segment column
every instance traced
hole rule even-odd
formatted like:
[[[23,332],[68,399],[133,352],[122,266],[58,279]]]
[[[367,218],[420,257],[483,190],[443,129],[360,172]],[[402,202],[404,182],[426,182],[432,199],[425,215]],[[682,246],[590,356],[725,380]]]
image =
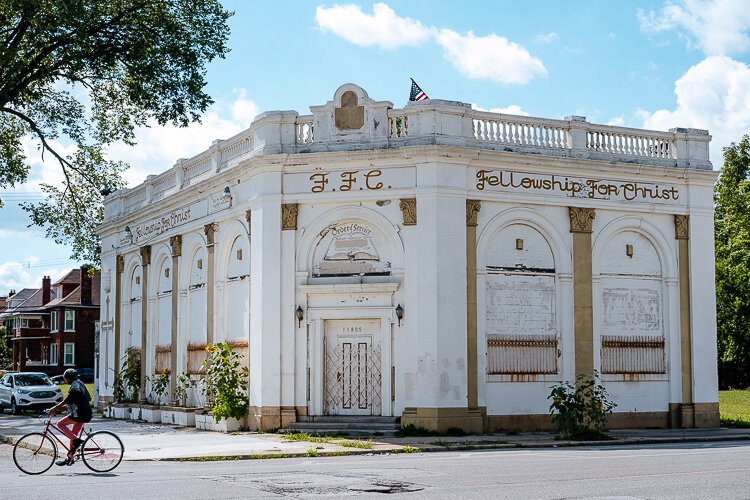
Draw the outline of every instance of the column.
[[[217,223],[209,223],[204,226],[204,232],[206,236],[207,246],[207,316],[207,344],[214,344],[214,314],[215,292],[215,233],[218,227]]]
[[[575,355],[575,370],[576,376],[582,374],[592,376],[594,371],[593,334],[592,255],[592,228],[595,212],[594,208],[570,207],[569,213],[573,247],[573,296]]]
[[[116,255],[115,291],[114,322],[114,379],[115,384],[119,378],[120,372],[121,326],[122,298],[122,275],[124,271],[124,255]],[[62,355],[59,351],[58,356]]]
[[[172,258],[172,265],[171,272],[172,276],[171,309],[171,335],[170,368],[171,372],[170,381],[170,394],[174,396],[176,384],[176,380],[179,372],[177,364],[177,357],[179,348],[178,331],[178,325],[179,285],[179,262],[181,255],[181,249],[182,239],[181,235],[175,235],[170,238],[170,243]]]
[[[467,376],[468,404],[469,408],[476,408],[478,404],[477,329],[477,237],[477,219],[481,206],[479,200],[466,200],[466,243],[467,287]]]
[[[149,292],[148,285],[148,277],[151,258],[151,248],[148,244],[140,248],[142,268],[142,307],[141,330],[141,365],[140,388],[140,397],[141,401],[146,401],[146,396],[147,359],[148,355],[147,350],[148,326],[148,296]]]

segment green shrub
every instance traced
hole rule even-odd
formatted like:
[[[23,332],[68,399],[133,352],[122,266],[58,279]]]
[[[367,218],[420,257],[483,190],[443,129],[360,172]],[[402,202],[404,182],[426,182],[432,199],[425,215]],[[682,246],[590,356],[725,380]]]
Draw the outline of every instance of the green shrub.
[[[139,348],[135,347],[128,347],[125,355],[122,359],[122,364],[119,376],[115,381],[114,390],[114,397],[116,402],[121,403],[133,403],[139,401],[140,389],[141,363],[141,353]]]
[[[616,406],[603,386],[597,382],[598,374],[595,370],[594,377],[583,374],[578,376],[575,385],[569,381],[553,387],[548,399],[552,400],[549,410],[553,420],[558,426],[558,436],[564,439],[575,438],[591,433],[602,434],[606,428],[607,415],[612,413]]]
[[[218,422],[223,418],[230,418],[243,419],[247,411],[249,404],[247,392],[248,376],[242,364],[240,354],[234,351],[228,343],[220,343],[213,345],[207,345],[206,350],[209,354],[203,363],[205,387],[208,400],[212,402],[212,413]]]

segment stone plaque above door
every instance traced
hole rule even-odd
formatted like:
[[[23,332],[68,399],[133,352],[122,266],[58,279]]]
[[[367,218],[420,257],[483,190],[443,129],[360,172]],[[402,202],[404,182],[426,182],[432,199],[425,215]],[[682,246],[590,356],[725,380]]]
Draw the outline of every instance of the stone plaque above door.
[[[335,124],[338,129],[360,129],[364,124],[364,106],[358,105],[358,98],[355,92],[351,91],[345,91],[341,98],[341,107],[335,108]]]

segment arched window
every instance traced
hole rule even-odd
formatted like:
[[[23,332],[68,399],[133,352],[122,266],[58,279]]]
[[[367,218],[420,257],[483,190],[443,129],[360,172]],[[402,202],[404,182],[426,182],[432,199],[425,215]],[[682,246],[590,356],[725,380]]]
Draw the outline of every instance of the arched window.
[[[607,240],[601,254],[600,267],[599,327],[601,346],[601,372],[605,374],[654,374],[665,373],[665,343],[663,313],[663,275],[661,262],[654,244],[642,233],[635,231],[622,231]]]
[[[554,374],[558,372],[557,356],[558,340],[555,263],[553,254],[549,244],[543,235],[533,227],[523,224],[512,224],[499,231],[491,243],[486,263],[486,308],[485,312],[487,347],[487,374]]]

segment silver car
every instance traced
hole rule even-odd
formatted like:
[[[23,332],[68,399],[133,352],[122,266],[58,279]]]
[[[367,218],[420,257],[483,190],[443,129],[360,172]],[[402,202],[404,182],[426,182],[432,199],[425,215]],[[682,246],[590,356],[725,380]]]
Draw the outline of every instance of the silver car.
[[[22,373],[6,373],[0,380],[0,411],[4,408],[10,408],[12,413],[17,415],[26,410],[37,410],[50,408],[63,400],[62,391],[43,373],[26,372]]]

